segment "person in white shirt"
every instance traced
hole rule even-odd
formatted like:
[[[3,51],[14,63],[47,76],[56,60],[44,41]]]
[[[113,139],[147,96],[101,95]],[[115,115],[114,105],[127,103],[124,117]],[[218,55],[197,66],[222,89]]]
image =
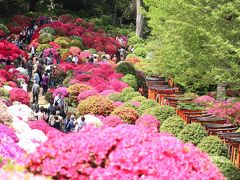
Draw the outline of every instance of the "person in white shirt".
[[[75,54],[72,59],[72,62],[76,64],[78,64],[78,58]]]

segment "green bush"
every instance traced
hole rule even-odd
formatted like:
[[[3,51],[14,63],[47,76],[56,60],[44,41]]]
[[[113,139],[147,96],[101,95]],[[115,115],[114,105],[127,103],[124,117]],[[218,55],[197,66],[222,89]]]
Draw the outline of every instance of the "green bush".
[[[45,27],[41,29],[39,33],[41,34],[46,33],[53,35],[55,35],[55,33],[56,33],[54,29],[50,27]]]
[[[141,57],[144,58],[145,58],[147,54],[147,50],[143,47],[139,47],[134,50],[134,54],[136,54],[136,55]]]
[[[230,160],[223,156],[212,156],[211,158],[214,164],[216,164],[216,165],[226,178],[228,180],[239,180],[240,178],[240,173],[239,168],[238,170]]]
[[[113,105],[113,101],[112,101],[105,97],[101,96],[90,96],[90,97],[80,102],[77,108],[77,111],[78,115],[84,115],[89,114],[100,115],[107,116],[114,110],[115,106]]]
[[[141,96],[136,96],[138,97],[134,97],[130,100],[131,102],[138,101],[136,102],[141,102],[147,99],[145,98],[147,97]]]
[[[122,91],[123,94],[134,92],[134,89],[131,87],[126,87],[128,88],[124,88]]]
[[[121,101],[122,99],[122,94],[120,93],[116,93],[114,94],[110,94],[108,97],[109,99],[116,102],[117,101]]]
[[[36,50],[38,52],[40,52],[44,50],[45,49],[50,48],[52,47],[48,44],[39,44]]]
[[[136,76],[131,74],[129,74],[125,75],[122,79],[121,77],[121,81],[125,82],[126,83],[135,90],[137,90],[138,85],[137,84],[137,80]]]
[[[130,100],[135,97],[137,97],[141,95],[139,92],[132,92],[124,94],[123,93],[124,101],[125,102],[126,102]]]
[[[192,124],[188,124],[185,128],[181,130],[179,134],[178,133],[177,137],[185,142],[192,143],[195,145],[198,145],[202,139],[202,138],[207,136],[207,133],[202,125],[198,123],[190,123]]]
[[[10,32],[8,28],[6,28],[8,27],[3,24],[0,24],[0,29],[4,31],[6,33],[4,34],[9,34]]]
[[[91,48],[87,50],[91,52],[91,54],[96,54],[97,52],[94,48]]]
[[[45,44],[50,42],[54,40],[54,36],[52,34],[48,33],[44,33],[40,34],[38,41],[40,44]]]
[[[173,107],[164,105],[160,105],[162,106],[158,106],[147,109],[144,112],[144,114],[149,114],[155,116],[161,123],[162,124],[166,119],[175,115],[176,115],[175,109]]]
[[[127,102],[123,104],[123,107],[130,107],[136,110],[139,108],[137,107],[131,102]]]
[[[130,37],[128,41],[129,44],[132,45],[144,43],[144,40],[140,38],[135,35],[135,36]]]
[[[45,95],[45,97],[44,97],[47,102],[50,102],[53,97],[53,93],[48,91]]]
[[[9,91],[3,88],[0,88],[0,97],[9,97]]]
[[[216,136],[206,136],[208,137],[204,137],[198,145],[198,149],[199,148],[203,151],[207,153],[211,156],[226,156],[227,154],[227,147],[224,145],[222,140]]]
[[[81,41],[77,39],[72,39],[70,43],[71,43],[71,46],[77,47],[81,49],[82,50],[83,50],[83,46]]]
[[[168,132],[174,135],[174,136],[178,136],[177,135],[186,125],[186,123],[178,116],[173,116],[168,118],[161,124],[160,131],[161,132]]]
[[[116,72],[121,73],[125,75],[130,74],[135,75],[136,73],[136,71],[133,65],[127,62],[121,62],[119,63],[118,64],[118,65],[116,69]]]
[[[71,45],[71,40],[69,38],[65,37],[58,37],[53,41],[55,42],[63,48],[67,48],[71,47],[72,43]]]
[[[141,114],[146,110],[150,108],[152,108],[160,105],[154,100],[148,99],[147,99],[143,101],[142,100],[140,108],[138,110],[139,113]]]
[[[111,115],[115,115],[119,117],[123,120],[124,123],[133,124],[134,124],[137,119],[138,119],[139,115],[135,109],[130,107],[119,107],[115,109],[111,114]]]
[[[81,41],[82,44],[82,38],[78,36],[77,36],[74,35],[69,38],[72,40],[76,40]]]

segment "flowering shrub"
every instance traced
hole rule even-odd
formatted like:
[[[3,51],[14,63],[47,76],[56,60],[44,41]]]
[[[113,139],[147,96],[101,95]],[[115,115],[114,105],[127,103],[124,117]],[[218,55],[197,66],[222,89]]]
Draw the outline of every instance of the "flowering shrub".
[[[9,93],[10,93],[10,99],[12,102],[17,101],[23,104],[30,105],[30,98],[27,92],[22,89],[17,88],[13,88]]]
[[[81,115],[89,114],[100,115],[106,116],[110,114],[114,109],[113,101],[112,101],[107,98],[103,96],[95,95],[97,96],[92,96],[80,102],[77,108],[78,114]]]
[[[0,102],[0,123],[10,125],[12,121],[12,117],[7,111],[7,106],[2,102]]]
[[[186,124],[180,117],[176,116],[173,116],[168,118],[161,124],[160,131],[161,132],[167,132],[173,134],[175,136],[177,136],[180,131],[186,126]]]
[[[14,160],[18,162],[18,163],[22,163],[23,161],[24,155],[24,151],[16,144],[12,138],[7,136],[4,132],[0,132],[0,167],[5,164],[6,164],[8,160]]]
[[[240,102],[231,102],[226,101],[222,102],[217,102],[213,104],[213,106],[208,107],[207,112],[208,113],[213,114],[219,117],[226,118],[234,122],[240,122]]]
[[[137,120],[139,115],[136,110],[130,107],[119,107],[115,109],[111,114],[111,115],[115,115],[120,117],[123,121],[124,123],[133,124],[134,124],[136,120]]]
[[[160,125],[160,123],[154,116],[150,115],[146,115],[148,114],[144,115],[141,116],[137,119],[135,124],[139,126],[142,126],[147,128],[154,132],[158,132],[158,129]]]
[[[142,95],[138,92],[133,92],[129,93],[124,93],[122,94],[124,98],[124,102],[126,102],[132,99],[132,98]]]
[[[227,154],[227,147],[224,145],[222,140],[216,136],[209,136],[202,138],[202,139],[198,145],[198,148],[207,153],[211,156],[226,156]]]
[[[237,170],[237,167],[228,159],[224,156],[212,156],[211,158],[214,164],[216,164],[216,165],[223,174],[228,180],[236,180],[240,179],[240,172],[238,168]]]
[[[158,133],[154,133],[144,128],[136,126],[127,126],[120,125],[114,128],[98,128],[86,127],[76,134],[72,134],[62,137],[56,137],[50,141],[44,144],[34,153],[29,156],[25,167],[31,172],[35,174],[39,174],[51,176],[55,179],[110,179],[114,178],[119,179],[136,179],[141,178],[160,179],[166,177],[173,180],[177,177],[180,179],[214,179],[223,180],[224,178],[217,168],[212,164],[207,155],[201,152],[191,144],[185,144],[168,135]]]
[[[9,126],[7,126],[0,124],[0,133],[1,135],[5,135],[9,137],[10,137],[16,144],[19,140],[16,135],[13,129],[8,127]]]
[[[201,96],[195,99],[194,102],[201,105],[207,105],[212,104],[215,100],[213,97],[205,95],[206,96]]]
[[[170,106],[162,105],[163,106],[158,106],[151,108],[148,109],[144,111],[144,114],[150,114],[154,116],[162,123],[168,118],[172,116],[176,115],[175,109],[174,108]]]
[[[53,95],[54,98],[57,94],[61,93],[59,94],[62,94],[65,98],[68,94],[68,89],[65,87],[58,87],[58,88],[54,90]]]
[[[38,40],[39,43],[44,44],[48,43],[54,40],[54,36],[52,34],[48,33],[43,33],[41,34],[40,35],[40,36]]]
[[[81,92],[78,96],[78,100],[79,102],[86,99],[91,96],[93,96],[97,94],[97,91],[95,90],[89,90]]]
[[[136,71],[133,65],[127,62],[120,62],[117,67],[116,70],[116,72],[121,73],[125,75],[130,74],[135,75],[136,73]]]
[[[104,120],[102,120],[105,126],[114,127],[119,126],[117,125],[123,124],[123,122],[121,118],[117,116],[108,116],[106,117],[102,119]]]
[[[143,96],[136,96],[134,97],[129,101],[133,102],[131,101],[136,101],[141,103],[143,101],[147,99]]]
[[[128,102],[123,104],[124,107],[130,107],[135,109],[136,110],[140,107],[141,103],[140,102],[132,101],[133,102]]]
[[[202,138],[207,136],[207,133],[201,124],[197,123],[190,123],[192,124],[188,124],[185,128],[181,130],[177,136],[177,137],[185,142],[189,142],[194,144],[195,145],[199,144],[202,139]]]

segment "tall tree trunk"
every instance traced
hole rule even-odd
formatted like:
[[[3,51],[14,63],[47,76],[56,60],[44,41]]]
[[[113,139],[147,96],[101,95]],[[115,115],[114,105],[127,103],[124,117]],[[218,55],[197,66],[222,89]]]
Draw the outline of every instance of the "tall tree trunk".
[[[136,9],[137,13],[136,22],[136,36],[137,36],[141,38],[143,38],[144,22],[144,18],[141,12],[140,11],[141,5],[142,7],[143,1],[141,0],[136,0]]]
[[[226,96],[226,85],[228,84],[224,83],[219,83],[217,86],[217,99],[223,101],[225,100]]]

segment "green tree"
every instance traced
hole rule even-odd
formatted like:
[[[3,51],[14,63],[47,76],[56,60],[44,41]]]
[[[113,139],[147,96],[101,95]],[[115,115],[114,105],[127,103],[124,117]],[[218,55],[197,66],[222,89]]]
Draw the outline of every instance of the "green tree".
[[[240,5],[239,0],[225,1],[215,0],[217,1],[195,0],[143,0],[148,7],[147,15],[150,20],[148,21],[149,25],[152,29],[152,36],[155,37],[155,41],[161,42],[154,49],[155,56],[153,62],[159,64],[158,72],[168,76],[169,75],[174,77],[175,81],[184,87],[200,91],[207,89],[211,86],[221,83],[228,83],[233,84],[240,81],[240,45],[239,43],[240,31],[238,27],[240,20]]]

